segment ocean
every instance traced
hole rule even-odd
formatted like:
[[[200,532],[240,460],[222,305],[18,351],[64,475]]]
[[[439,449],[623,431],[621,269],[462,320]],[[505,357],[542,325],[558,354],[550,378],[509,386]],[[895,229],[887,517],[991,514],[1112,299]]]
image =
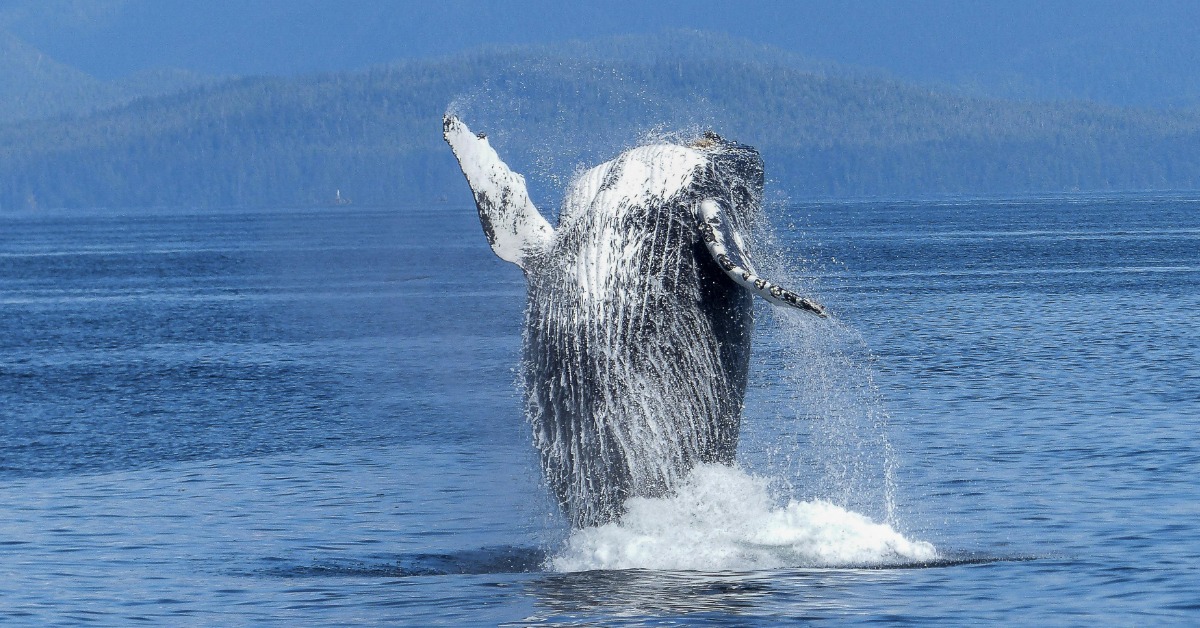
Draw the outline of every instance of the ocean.
[[[622,524],[571,533],[543,485],[517,385],[525,288],[520,270],[493,257],[472,207],[459,205],[248,210],[107,210],[0,214],[0,623],[16,625],[774,625],[789,622],[963,624],[984,621],[1062,625],[1196,623],[1200,617],[1200,198],[1184,195],[1080,196],[778,204],[768,208],[775,230],[761,257],[772,278],[816,297],[834,314],[829,321],[799,319],[760,303],[738,468],[701,468],[678,497],[634,503]]]

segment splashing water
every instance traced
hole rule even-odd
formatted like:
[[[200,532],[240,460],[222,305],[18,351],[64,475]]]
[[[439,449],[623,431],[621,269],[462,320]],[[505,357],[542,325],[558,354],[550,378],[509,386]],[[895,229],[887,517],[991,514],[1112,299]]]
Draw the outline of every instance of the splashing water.
[[[874,378],[872,364],[876,361],[860,331],[837,317],[837,306],[822,295],[820,276],[827,275],[814,250],[795,252],[795,242],[804,242],[800,248],[813,246],[800,232],[791,234],[792,246],[782,245],[770,220],[757,223],[755,262],[768,275],[833,307],[834,318],[818,321],[783,308],[760,307],[751,380],[754,384],[748,391],[739,460],[753,472],[775,478],[793,499],[824,500],[896,526],[897,518],[895,475],[899,462],[888,437],[890,416]],[[804,221],[783,200],[766,205],[764,216],[789,217],[788,231],[797,231],[796,220]]]
[[[908,538],[895,528],[895,456],[886,435],[887,416],[870,372],[864,339],[850,327],[774,311],[761,335],[769,341],[758,344],[768,361],[782,360],[783,364],[770,368],[777,381],[764,385],[757,396],[769,397],[776,416],[758,423],[747,417],[750,443],[742,443],[739,458],[762,474],[724,465],[698,465],[669,497],[629,499],[621,520],[597,527],[575,530],[547,565],[557,571],[642,568],[675,570],[728,571],[787,568],[901,566],[932,563],[942,558],[931,543]],[[882,524],[860,512],[878,513]]]
[[[837,320],[817,324],[776,311],[767,320],[763,331],[769,342],[759,342],[762,384],[748,402],[766,407],[748,414],[743,452],[752,470],[779,477],[795,495],[808,499],[822,499],[894,523],[896,515],[895,482],[896,458],[887,434],[889,418],[869,366],[872,358],[859,332]]]
[[[778,506],[771,496],[766,479],[748,474],[739,468],[722,465],[702,465],[695,468],[673,496],[655,499],[633,498],[626,503],[627,513],[617,522],[575,531],[558,554],[549,559],[549,566],[556,571],[643,568],[673,570],[730,571],[792,567],[842,567],[889,566],[925,563],[938,559],[938,553],[930,543],[909,540],[889,526],[824,501],[791,501]]]

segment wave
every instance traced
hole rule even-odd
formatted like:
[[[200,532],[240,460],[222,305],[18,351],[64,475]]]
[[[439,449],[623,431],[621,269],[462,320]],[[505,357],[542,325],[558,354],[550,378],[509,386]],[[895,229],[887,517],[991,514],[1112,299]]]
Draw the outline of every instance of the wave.
[[[891,527],[825,501],[790,501],[780,506],[771,497],[768,479],[751,475],[739,468],[722,465],[702,465],[695,468],[672,496],[661,498],[631,498],[626,504],[626,513],[620,520],[601,526],[574,530],[560,551],[548,558],[547,568],[561,572],[639,568],[665,570],[736,571],[798,567],[872,567],[910,565],[940,561],[940,555],[931,543],[908,539]]]

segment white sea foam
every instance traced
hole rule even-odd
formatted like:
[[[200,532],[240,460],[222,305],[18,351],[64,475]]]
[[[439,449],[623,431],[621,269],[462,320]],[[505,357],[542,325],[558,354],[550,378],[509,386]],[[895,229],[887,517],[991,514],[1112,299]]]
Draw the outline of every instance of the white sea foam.
[[[725,465],[704,465],[696,468],[673,496],[658,499],[634,498],[627,501],[627,513],[618,521],[601,526],[574,531],[560,551],[550,559],[550,568],[563,572],[608,569],[642,568],[676,570],[726,571],[804,567],[875,566],[929,562],[939,556],[932,544],[908,539],[888,525],[873,522],[869,518],[824,501],[789,502],[781,506],[772,501],[767,480]]]

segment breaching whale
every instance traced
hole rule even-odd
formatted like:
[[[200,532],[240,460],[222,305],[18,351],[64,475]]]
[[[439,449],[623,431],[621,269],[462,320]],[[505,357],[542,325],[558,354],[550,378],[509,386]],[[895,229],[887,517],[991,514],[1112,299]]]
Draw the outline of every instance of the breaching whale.
[[[619,516],[628,497],[658,497],[670,492],[697,463],[733,463],[747,381],[755,293],[775,304],[826,316],[823,307],[756,275],[750,256],[750,229],[761,211],[764,166],[756,150],[710,133],[690,145],[662,144],[637,147],[576,177],[565,193],[557,228],[552,227],[530,201],[524,178],[507,167],[483,135],[476,135],[454,115],[444,117],[444,134],[473,192],[485,235],[496,255],[522,268],[528,283],[522,371],[526,409],[547,481],[574,528],[599,525]]]

